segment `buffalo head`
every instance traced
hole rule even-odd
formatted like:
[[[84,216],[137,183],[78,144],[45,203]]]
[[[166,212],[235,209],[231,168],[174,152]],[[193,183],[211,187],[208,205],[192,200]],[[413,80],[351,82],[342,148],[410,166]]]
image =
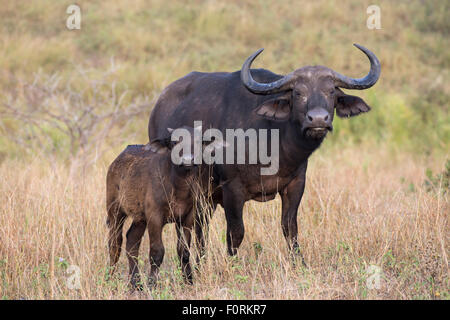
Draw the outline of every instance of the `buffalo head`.
[[[258,50],[246,60],[241,70],[241,79],[245,87],[255,94],[277,94],[275,98],[269,99],[254,109],[257,114],[271,120],[278,121],[290,120],[298,123],[304,136],[314,139],[323,138],[327,132],[332,130],[332,123],[335,109],[338,116],[343,117],[351,117],[370,110],[369,106],[359,97],[345,94],[340,88],[361,90],[369,88],[375,84],[379,78],[381,69],[379,61],[375,55],[365,47],[355,44],[355,46],[366,54],[371,64],[370,72],[363,78],[355,79],[342,75],[324,66],[309,66],[298,69],[276,81],[269,83],[261,83],[254,80],[250,72],[250,66],[253,61],[264,49]]]

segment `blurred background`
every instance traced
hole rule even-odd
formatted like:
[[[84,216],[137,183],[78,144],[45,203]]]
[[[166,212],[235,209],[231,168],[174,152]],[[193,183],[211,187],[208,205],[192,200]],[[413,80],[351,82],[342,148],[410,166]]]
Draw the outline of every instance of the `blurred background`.
[[[232,259],[225,254],[225,220],[220,208],[213,217],[206,260],[196,267],[195,285],[187,287],[182,280],[176,256],[175,232],[171,226],[165,229],[166,258],[162,266],[160,285],[151,290],[147,287],[140,299],[449,299],[448,255],[450,251],[449,231],[450,131],[450,2],[445,0],[313,1],[286,0],[170,1],[166,0],[90,1],[46,0],[18,1],[0,0],[0,299],[105,299],[132,298],[127,288],[127,259],[122,255],[117,276],[109,278],[105,200],[105,179],[108,166],[127,144],[147,144],[147,124],[155,100],[168,84],[192,71],[237,71],[254,50],[266,48],[252,66],[284,74],[306,65],[324,65],[348,76],[362,78],[369,70],[368,60],[352,43],[359,43],[378,55],[382,65],[381,77],[374,87],[361,91],[348,91],[363,98],[373,108],[370,112],[351,119],[335,118],[333,131],[309,162],[307,183],[299,214],[299,240],[308,267],[293,266],[288,258],[280,225],[280,198],[264,203],[248,202],[243,210],[246,232],[239,256]],[[71,31],[66,27],[68,7],[74,3],[81,8],[81,29]],[[381,29],[369,29],[367,8],[373,4],[380,6]],[[374,266],[382,271],[380,289],[372,290],[366,285]],[[80,286],[74,289],[68,285],[69,270],[80,270]],[[141,251],[141,271],[148,267],[148,240],[146,236]]]
[[[1,25],[0,80],[0,151],[3,157],[20,157],[37,152],[52,153],[61,158],[113,146],[121,149],[126,143],[146,143],[148,118],[155,99],[167,85],[191,71],[237,71],[250,54],[262,46],[266,49],[254,64],[282,75],[305,65],[324,65],[352,77],[362,77],[368,70],[368,60],[351,44],[360,43],[376,53],[382,64],[382,76],[375,87],[355,94],[360,95],[373,107],[370,113],[351,120],[335,119],[335,131],[327,140],[326,145],[370,143],[379,144],[419,154],[428,154],[441,151],[448,153],[450,128],[449,113],[450,17],[449,1],[377,1],[381,11],[381,30],[366,27],[368,1],[316,1],[312,2],[286,1],[147,1],[137,0],[108,3],[101,1],[78,1],[81,11],[81,30],[66,29],[67,9],[72,1],[34,1],[2,1],[0,8]]]

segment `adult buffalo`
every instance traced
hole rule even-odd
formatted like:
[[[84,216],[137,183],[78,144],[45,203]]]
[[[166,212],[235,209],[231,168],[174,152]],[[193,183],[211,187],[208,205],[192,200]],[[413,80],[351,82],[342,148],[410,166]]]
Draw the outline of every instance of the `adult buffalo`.
[[[226,129],[240,128],[244,130],[251,129],[279,129],[279,171],[271,175],[261,175],[262,164],[214,164],[214,182],[221,187],[214,203],[220,203],[224,207],[227,224],[227,245],[230,256],[235,254],[244,237],[244,226],[242,216],[244,203],[249,200],[265,201],[273,199],[279,192],[282,202],[282,230],[287,242],[289,251],[300,254],[297,239],[297,212],[304,191],[308,157],[318,148],[328,132],[332,130],[334,110],[339,117],[352,117],[371,109],[361,98],[344,93],[340,88],[361,90],[372,87],[378,80],[381,69],[379,61],[375,55],[365,47],[355,44],[357,48],[364,52],[370,62],[370,71],[365,77],[357,79],[347,77],[323,66],[309,66],[303,67],[283,76],[264,69],[250,69],[251,63],[263,50],[258,50],[245,61],[241,70],[232,73],[222,72],[206,73],[192,72],[169,85],[162,93],[151,114],[148,129],[150,142],[164,134],[169,127],[176,128],[185,125],[192,126],[194,121],[202,121],[203,128],[216,128],[225,133]],[[269,136],[268,144],[272,145]],[[248,158],[248,145],[246,149]]]

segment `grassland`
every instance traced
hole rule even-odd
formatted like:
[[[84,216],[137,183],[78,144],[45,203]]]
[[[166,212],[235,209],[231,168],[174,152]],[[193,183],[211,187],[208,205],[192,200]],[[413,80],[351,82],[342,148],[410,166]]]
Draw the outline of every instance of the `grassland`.
[[[450,120],[449,115],[450,9],[447,1],[380,1],[382,30],[369,30],[366,26],[368,1],[225,1],[126,1],[110,4],[100,1],[77,1],[82,9],[82,30],[70,31],[65,28],[66,10],[71,1],[40,1],[1,2],[0,9],[0,213],[0,296],[4,299],[117,299],[128,298],[181,299],[261,299],[449,299],[449,180]],[[164,238],[167,249],[159,286],[131,296],[127,289],[125,256],[121,257],[118,274],[110,279],[106,276],[108,263],[105,200],[105,177],[107,166],[126,144],[147,142],[146,126],[153,99],[172,81],[191,71],[238,71],[246,57],[260,47],[267,48],[255,64],[283,74],[306,64],[322,64],[351,76],[362,76],[368,68],[366,59],[351,44],[356,42],[374,50],[382,64],[382,76],[376,86],[358,94],[373,107],[371,113],[349,120],[336,119],[334,132],[311,158],[306,189],[299,216],[299,239],[308,267],[293,266],[288,260],[280,225],[280,199],[265,203],[248,202],[244,212],[246,235],[237,258],[227,258],[225,247],[225,220],[221,209],[216,212],[212,221],[207,256],[196,272],[194,286],[184,285],[177,263],[173,225],[166,228]],[[78,116],[75,110],[66,111],[59,106],[61,101],[71,102],[73,106],[96,106],[95,113],[109,112],[114,105],[124,112],[142,101],[150,105],[132,117],[99,124],[99,131],[111,125],[106,135],[92,141],[76,133],[71,136],[65,121],[48,122],[38,106],[47,101],[52,114]],[[81,289],[74,290],[67,287],[69,264],[80,267]],[[371,265],[382,269],[380,289],[368,289]],[[147,269],[148,239],[144,240],[141,252],[142,266]],[[5,105],[31,117],[26,119],[4,111]],[[82,148],[93,154],[87,166]]]

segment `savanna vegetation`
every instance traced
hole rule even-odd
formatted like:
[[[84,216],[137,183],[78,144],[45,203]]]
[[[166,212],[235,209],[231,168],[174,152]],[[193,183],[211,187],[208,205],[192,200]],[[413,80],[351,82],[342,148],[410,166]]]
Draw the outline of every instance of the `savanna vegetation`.
[[[0,294],[2,299],[120,299],[124,298],[163,299],[323,299],[449,299],[449,257],[450,101],[450,6],[448,1],[377,1],[381,11],[381,29],[369,30],[366,25],[368,1],[182,1],[76,1],[81,8],[81,30],[68,30],[66,9],[73,1],[0,1]],[[175,231],[173,225],[165,228],[164,238],[167,248],[158,286],[130,295],[127,286],[127,263],[123,254],[115,276],[109,278],[105,200],[105,179],[107,166],[126,145],[147,142],[147,121],[155,99],[168,84],[191,71],[238,71],[246,57],[262,46],[266,49],[253,66],[267,68],[278,73],[287,73],[304,65],[321,64],[350,76],[359,77],[367,73],[368,62],[352,43],[363,44],[378,56],[382,65],[381,78],[373,88],[357,93],[372,107],[372,112],[350,119],[335,119],[333,132],[310,160],[307,184],[299,215],[299,240],[308,267],[290,264],[280,225],[280,199],[265,203],[248,202],[244,214],[246,234],[238,256],[231,258],[226,255],[225,221],[222,209],[217,210],[212,220],[207,255],[194,274],[194,286],[184,284],[176,256]],[[140,249],[142,270],[148,269],[148,238]],[[72,290],[67,282],[76,272],[71,265],[79,267],[80,287]],[[380,286],[368,285],[376,268],[380,271]]]

